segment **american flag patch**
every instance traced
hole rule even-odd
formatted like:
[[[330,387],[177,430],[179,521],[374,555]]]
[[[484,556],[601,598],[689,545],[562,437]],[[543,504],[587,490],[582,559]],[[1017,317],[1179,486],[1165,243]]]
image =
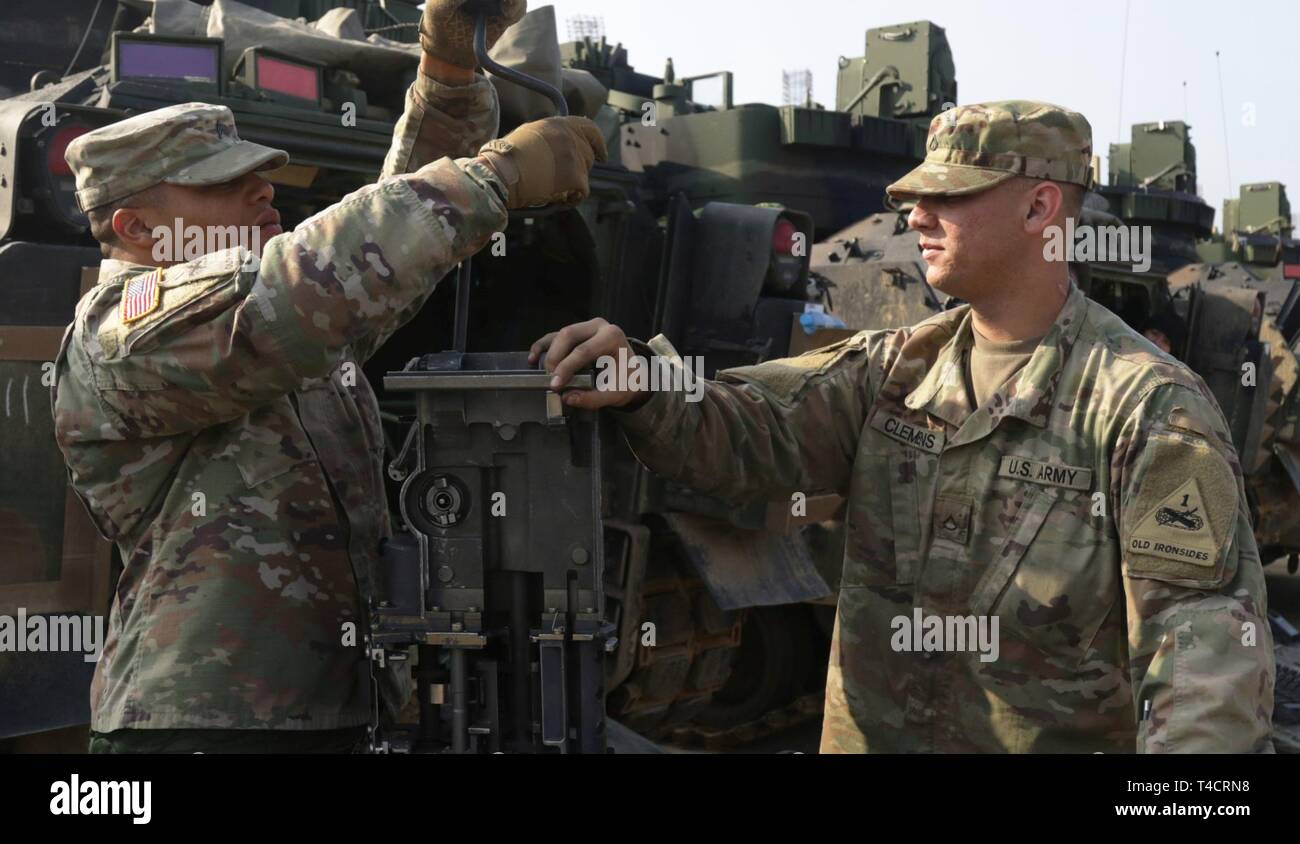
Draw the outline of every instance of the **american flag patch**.
[[[128,281],[121,302],[121,319],[124,324],[129,324],[150,314],[158,308],[160,300],[159,280],[161,271],[155,270],[135,277]]]

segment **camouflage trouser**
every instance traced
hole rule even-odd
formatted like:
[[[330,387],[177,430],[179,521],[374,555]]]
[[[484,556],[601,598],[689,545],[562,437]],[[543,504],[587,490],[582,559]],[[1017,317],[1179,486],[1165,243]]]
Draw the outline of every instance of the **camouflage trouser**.
[[[106,733],[90,732],[89,753],[134,753],[157,754],[184,753],[305,754],[320,753],[355,753],[364,749],[367,734],[364,726],[331,730],[307,731],[273,730],[124,729]]]

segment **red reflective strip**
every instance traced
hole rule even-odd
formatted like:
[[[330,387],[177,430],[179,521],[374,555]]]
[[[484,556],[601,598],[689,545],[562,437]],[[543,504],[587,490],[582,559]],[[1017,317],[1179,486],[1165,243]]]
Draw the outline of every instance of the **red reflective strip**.
[[[264,56],[257,56],[257,79],[259,88],[315,101],[318,95],[317,78],[317,70]]]
[[[1289,278],[1300,279],[1300,264],[1285,264],[1283,274],[1285,278]]]
[[[773,230],[773,250],[784,255],[791,255],[794,250],[794,240],[797,230],[794,224],[786,219],[779,219],[776,223]]]

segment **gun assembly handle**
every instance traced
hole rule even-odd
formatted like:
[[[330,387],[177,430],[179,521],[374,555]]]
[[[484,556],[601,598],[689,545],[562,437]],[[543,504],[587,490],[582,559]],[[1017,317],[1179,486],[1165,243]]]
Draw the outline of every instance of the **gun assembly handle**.
[[[501,14],[501,0],[468,0],[461,8],[475,15],[474,48],[477,60],[483,69],[546,97],[552,102],[559,116],[569,116],[569,109],[561,91],[544,81],[499,64],[489,56],[487,46],[487,24],[490,17]],[[466,351],[469,307],[470,269],[471,262],[467,258],[460,266],[457,276],[456,309],[454,327],[454,350],[462,352]]]

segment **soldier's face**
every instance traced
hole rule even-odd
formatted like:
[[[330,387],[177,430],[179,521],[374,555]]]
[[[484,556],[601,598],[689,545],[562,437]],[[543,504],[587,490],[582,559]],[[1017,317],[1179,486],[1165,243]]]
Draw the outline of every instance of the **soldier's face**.
[[[195,186],[159,184],[149,191],[149,203],[129,208],[119,208],[113,214],[113,230],[130,260],[166,267],[239,244],[260,256],[263,244],[283,231],[279,222],[279,212],[270,206],[270,200],[276,198],[276,189],[257,173],[248,173],[243,176],[213,185]]]
[[[279,213],[271,206],[275,193],[273,185],[258,173],[252,172],[231,181],[207,186],[188,186],[166,185],[166,201],[170,210],[187,225],[210,226],[235,226],[259,229],[261,243],[282,232]]]
[[[256,172],[226,182],[207,186],[182,186],[163,183],[150,190],[148,203],[139,207],[123,208],[115,212],[113,226],[120,242],[133,260],[165,266],[190,260],[209,251],[227,248],[238,243],[259,254],[266,241],[282,232],[279,213],[270,205],[275,195],[273,186]],[[193,243],[197,235],[198,247]]]
[[[920,197],[908,218],[909,227],[920,233],[920,245],[928,283],[937,290],[975,304],[983,300],[1005,296],[1014,286],[1007,283],[1024,274],[1032,262],[1042,259],[1042,228],[1054,219],[1061,203],[1044,202],[1045,193],[1036,180],[1011,179],[990,189],[975,194],[955,197],[932,196]]]
[[[925,196],[919,198],[908,219],[909,227],[919,232],[922,258],[926,266],[926,280],[934,289],[967,301],[978,301],[982,292],[997,285],[999,278],[1011,268],[1019,251],[1017,244],[1023,233],[1015,217],[1015,195],[1006,189],[1008,182],[991,189],[967,196]]]

